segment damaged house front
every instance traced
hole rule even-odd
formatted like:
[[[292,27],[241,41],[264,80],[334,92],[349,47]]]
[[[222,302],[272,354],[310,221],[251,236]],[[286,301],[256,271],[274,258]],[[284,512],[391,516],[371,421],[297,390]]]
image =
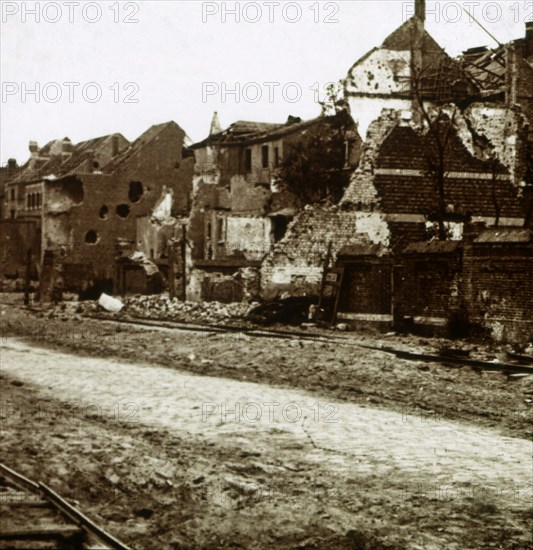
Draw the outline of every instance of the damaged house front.
[[[55,181],[46,180],[46,196],[43,215],[43,248],[46,253],[54,252],[61,269],[64,288],[79,288],[80,282],[86,287],[96,284],[123,291],[131,285],[133,291],[139,291],[138,275],[134,270],[125,269],[124,273],[118,272],[125,263],[115,264],[116,260],[134,253],[137,249],[137,230],[138,220],[150,215],[160,200],[170,194],[173,214],[185,214],[189,206],[193,161],[184,144],[185,133],[175,122],[152,126],[99,173],[76,173]]]
[[[138,279],[132,270],[122,269],[127,262],[116,263],[119,259],[132,254],[137,250],[137,235],[139,219],[150,216],[157,204],[169,196],[172,214],[186,214],[190,204],[193,161],[192,155],[185,146],[185,133],[174,121],[153,126],[130,144],[118,135],[78,145],[72,150],[64,139],[60,157],[51,156],[55,163],[43,162],[32,180],[22,174],[26,196],[30,191],[30,184],[38,187],[40,195],[39,205],[34,214],[41,231],[41,251],[42,257],[41,294],[43,299],[50,299],[54,290],[86,291],[94,286],[110,292],[130,284],[139,291]],[[19,198],[15,217],[22,219],[29,214],[24,208],[28,199]],[[101,142],[110,144],[109,154],[104,154],[107,149],[98,146]],[[16,178],[6,187],[23,185]],[[42,163],[42,153],[38,152],[34,164]],[[30,158],[28,173],[35,169]],[[6,207],[12,209],[11,202]]]
[[[361,159],[340,202],[332,206],[312,205],[299,214],[289,226],[285,237],[273,246],[261,266],[262,295],[269,297],[284,291],[294,294],[319,294],[329,245],[333,261],[343,272],[339,316],[353,322],[370,321],[390,326],[405,317],[430,325],[446,324],[459,312],[468,311],[470,320],[492,329],[494,322],[489,311],[473,307],[475,282],[468,280],[468,270],[462,274],[462,286],[455,280],[458,247],[469,240],[470,228],[510,227],[519,229],[531,222],[531,132],[533,84],[532,29],[528,23],[525,36],[491,53],[487,50],[466,53],[458,59],[451,59],[424,29],[424,2],[417,2],[417,14],[392,33],[383,43],[355,63],[345,79],[345,99],[364,139]],[[419,286],[400,284],[411,272],[413,261],[420,270],[436,261],[450,274],[437,279],[428,272],[434,283],[424,285],[421,274]],[[520,285],[527,297],[531,292],[531,258],[526,255]],[[521,303],[522,338],[530,337],[533,329],[526,312],[531,303]],[[495,82],[479,76],[496,57],[500,68]],[[430,245],[423,244],[439,239],[453,244]],[[442,297],[434,301],[435,291]]]
[[[120,294],[156,292],[167,286],[172,296],[195,301],[248,301],[293,296],[318,297],[327,286],[336,305],[332,316],[352,323],[371,322],[384,326],[460,332],[461,327],[479,325],[501,339],[525,340],[533,334],[530,312],[533,307],[531,237],[533,222],[533,23],[526,23],[525,36],[496,48],[474,47],[456,58],[450,57],[425,29],[425,1],[419,0],[413,16],[356,62],[343,80],[343,98],[329,98],[334,115],[323,106],[322,116],[305,121],[291,115],[284,124],[238,121],[223,130],[215,112],[208,138],[186,148],[184,131],[172,122],[152,127],[131,145],[118,134],[72,146],[68,140],[50,143],[42,150],[31,144],[32,158],[5,186],[3,216],[32,225],[40,237],[42,262],[41,293],[51,297],[53,287],[83,291],[93,286]],[[526,298],[522,300],[503,287],[509,277]],[[479,258],[492,258],[485,269]]]
[[[326,136],[334,130],[336,118],[323,116],[307,121],[290,116],[285,124],[277,124],[237,121],[221,132],[216,112],[209,137],[191,147],[195,152],[194,196],[188,228],[191,259],[188,293],[190,299],[233,301],[260,296],[259,266],[273,245],[283,239],[289,223],[305,204],[305,198],[299,190],[291,187],[283,178],[284,170],[290,158],[309,142]],[[357,163],[360,143],[352,121],[348,128],[344,129],[343,138],[337,142],[337,153],[343,157],[343,169],[349,173]]]
[[[42,252],[42,234],[44,199],[44,178],[56,179],[73,172],[91,173],[98,170],[109,162],[130,144],[121,134],[113,134],[73,144],[68,137],[51,141],[40,149],[36,141],[29,142],[30,159],[22,166],[18,166],[15,159],[11,159],[2,174],[4,194],[2,205],[2,243],[4,254],[0,276],[21,278],[29,266],[32,277],[36,278],[40,268]]]

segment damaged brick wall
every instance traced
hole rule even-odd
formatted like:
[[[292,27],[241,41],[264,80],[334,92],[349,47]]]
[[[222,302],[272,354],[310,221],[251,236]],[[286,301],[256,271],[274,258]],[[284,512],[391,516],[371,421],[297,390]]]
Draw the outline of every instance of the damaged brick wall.
[[[187,296],[189,300],[218,301],[225,302],[257,299],[258,293],[258,270],[255,266],[265,255],[270,247],[271,219],[258,215],[241,215],[222,210],[206,210],[201,213],[198,209],[192,217],[203,221],[205,225],[204,232],[196,231],[196,241],[188,239],[191,263],[187,280]],[[198,246],[198,235],[204,239],[204,256],[195,259],[193,255]]]
[[[428,135],[421,135],[409,126],[396,126],[383,142],[379,153],[374,184],[381,199],[382,212],[398,214],[422,214],[426,216],[436,213],[438,193],[431,176],[427,175],[428,167],[427,151],[431,150],[431,143]],[[494,168],[486,162],[474,157],[466,148],[457,133],[453,132],[450,137],[445,162],[446,176],[444,185],[445,201],[449,213],[495,218],[497,213],[494,199],[499,204],[501,218],[521,218],[523,214],[517,197],[517,193],[505,168],[499,164]]]
[[[306,207],[291,223],[284,238],[275,244],[263,263],[261,270],[261,284],[262,292],[267,298],[286,292],[292,294],[317,294],[320,288],[323,266],[329,243],[332,242],[333,261],[338,250],[349,244],[362,243],[380,244],[386,246],[390,245],[390,230],[385,217],[379,210],[380,198],[374,184],[374,175],[379,148],[385,138],[397,124],[398,115],[395,111],[384,109],[381,117],[372,124],[368,132],[368,138],[363,145],[360,162],[352,177],[344,196],[339,206],[325,207],[320,206]]]
[[[365,211],[373,211],[379,209],[380,203],[380,198],[377,189],[374,184],[375,169],[377,168],[377,160],[380,148],[384,140],[396,126],[399,120],[399,115],[398,111],[387,109],[381,109],[380,116],[375,119],[369,127],[367,137],[362,146],[362,153],[359,165],[353,174],[348,187],[341,201],[341,206],[346,209],[355,209]]]
[[[207,241],[206,231],[208,220],[211,216],[210,212],[216,210],[229,211],[231,206],[231,199],[229,189],[208,183],[200,183],[194,195],[188,225],[188,237],[191,243],[191,250],[192,260],[195,261],[206,259]]]
[[[271,297],[288,291],[291,295],[317,294],[320,287],[324,263],[329,243],[331,242],[333,255],[344,246],[356,243],[388,244],[388,230],[380,213],[352,212],[343,211],[338,207],[306,207],[291,223],[284,238],[273,246],[271,251],[263,262],[261,269],[261,284],[263,296]]]
[[[157,223],[152,220],[150,216],[142,216],[137,219],[136,233],[137,237],[136,248],[148,258],[157,262],[162,259],[168,258],[169,252],[169,242],[173,239],[178,238],[181,234],[181,226],[186,222],[185,218],[176,219],[163,223]]]
[[[286,125],[269,125],[254,123],[237,122],[227,130],[224,140],[218,135],[193,146],[196,155],[195,178],[195,191],[188,229],[192,248],[193,272],[191,276],[188,295],[197,299],[211,293],[212,279],[228,275],[224,270],[233,264],[232,277],[240,268],[254,268],[272,249],[273,243],[282,239],[285,234],[289,220],[293,218],[301,204],[296,191],[290,191],[276,179],[283,161],[283,155],[293,146],[299,145],[313,136],[323,136],[324,125],[328,126],[333,123],[326,116],[304,122],[290,117]],[[349,138],[342,148],[342,152],[350,152],[344,169],[350,169],[350,163],[359,161],[360,139],[353,127]],[[309,267],[303,261],[296,276],[304,284]],[[239,141],[233,134],[233,130],[238,131],[240,127],[251,131]],[[274,278],[287,277],[280,274],[279,269]],[[209,269],[206,275],[204,268],[207,262]],[[257,295],[257,290],[244,293]],[[252,286],[258,284],[254,275]],[[319,261],[316,267],[320,272],[321,266]],[[213,146],[209,145],[209,139],[213,140]],[[317,261],[312,257],[311,265]],[[202,171],[206,172],[202,179]]]
[[[271,247],[271,235],[272,227],[270,218],[259,216],[250,216],[235,214],[225,216],[226,229],[225,242],[226,255],[231,256],[240,256],[252,261],[259,261],[268,253]]]
[[[354,173],[341,203],[343,209],[372,212],[382,212],[390,235],[390,243],[393,247],[431,238],[431,228],[424,229],[429,219],[435,221],[438,194],[434,182],[428,174],[428,160],[426,154],[430,147],[429,137],[414,129],[407,114],[384,110],[381,116],[370,126],[360,165]],[[470,127],[459,114],[446,158],[445,199],[449,223],[472,218],[492,223],[499,217],[500,224],[517,225],[522,223],[524,213],[518,197],[517,190],[504,166],[500,164],[493,165],[488,159],[488,153],[476,154]],[[459,239],[462,231],[462,221],[454,232]],[[514,126],[508,130],[513,136]]]
[[[13,220],[0,220],[0,277],[21,278],[25,276],[27,260],[27,253],[30,249],[32,256],[31,275],[36,277],[37,271],[37,266],[40,260],[40,230],[35,222],[31,221]]]
[[[381,117],[370,126],[359,167],[355,171],[339,207],[328,208],[318,207],[309,208],[297,216],[290,226],[285,238],[275,245],[262,266],[262,290],[266,298],[285,291],[293,294],[316,293],[319,286],[328,243],[332,241],[334,254],[344,245],[359,243],[381,244],[395,252],[414,242],[430,240],[431,236],[431,219],[435,214],[438,194],[433,181],[427,173],[428,167],[426,155],[428,138],[411,127],[408,116],[402,120],[402,114],[385,109]],[[473,155],[460,138],[461,131],[457,128],[451,136],[446,168],[445,197],[449,219],[447,223],[455,239],[461,239],[464,221],[471,219],[492,223],[498,217],[501,224],[517,225],[523,223],[523,214],[516,190],[505,167],[500,165],[493,166]]]
[[[218,265],[203,269],[198,266],[190,272],[187,288],[187,299],[191,301],[215,301],[224,303],[237,302],[251,302],[258,299],[260,290],[260,278],[259,267],[239,267],[229,265],[225,267]]]
[[[202,279],[201,286],[202,301],[212,302],[216,301],[224,303],[241,302],[244,296],[242,286],[239,281],[238,274],[232,275],[227,275],[218,272],[205,275]]]
[[[440,94],[451,95],[452,83],[456,84],[462,78],[454,62],[428,33],[424,30],[424,23],[418,18],[412,17],[387,37],[381,46],[374,48],[357,61],[350,69],[344,83],[344,91],[353,117],[358,123],[360,135],[364,138],[371,125],[380,115],[383,108],[400,111],[411,110],[413,103],[413,96],[410,85],[413,65],[419,67],[422,74],[429,75],[423,80],[424,91],[430,91],[433,96]],[[441,81],[436,85],[436,78]]]
[[[485,138],[488,142],[485,146],[485,155],[493,151],[501,163],[508,168],[513,183],[516,187],[523,180],[526,168],[527,145],[530,125],[519,106],[509,107],[487,103],[474,103],[465,110],[464,116],[474,133]]]
[[[268,187],[259,185],[253,185],[243,176],[235,176],[231,178],[230,190],[231,206],[231,212],[243,212],[266,213],[271,195],[270,186],[270,181]]]
[[[528,60],[524,55],[524,48],[515,43],[511,43],[505,46],[506,50],[507,67],[506,76],[506,98],[508,107],[519,107],[527,118],[530,125],[533,125],[533,68]]]
[[[495,340],[526,343],[533,337],[533,322],[531,315],[533,308],[533,279],[530,275],[533,271],[533,245],[530,237],[528,242],[476,242],[466,243],[464,253],[463,292],[464,300],[467,305],[470,322],[476,323],[487,329]]]
[[[90,266],[94,277],[100,279],[113,279],[115,275],[115,247],[117,239],[122,239],[134,245],[137,239],[137,218],[151,216],[166,189],[172,190],[173,201],[172,212],[188,211],[194,159],[182,157],[183,132],[174,122],[163,126],[156,136],[124,158],[111,174],[81,174],[46,182],[43,230],[43,245],[45,249],[65,251],[62,262],[72,264],[84,264]],[[85,285],[80,280],[80,288]]]
[[[215,144],[202,147],[195,148],[194,152],[195,158],[193,191],[196,192],[200,183],[205,183],[211,185],[229,186],[232,175],[241,173],[242,167],[242,161],[239,147],[221,147]]]

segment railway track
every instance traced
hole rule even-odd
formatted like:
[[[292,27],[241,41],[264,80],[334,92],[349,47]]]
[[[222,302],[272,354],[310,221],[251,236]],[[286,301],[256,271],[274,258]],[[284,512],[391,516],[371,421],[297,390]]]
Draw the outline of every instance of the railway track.
[[[197,332],[215,334],[241,334],[249,337],[281,339],[300,339],[300,340],[370,349],[376,351],[392,354],[401,359],[419,362],[439,363],[451,367],[469,367],[480,370],[493,371],[499,371],[506,374],[516,374],[533,375],[533,358],[515,354],[509,354],[509,359],[513,362],[489,361],[477,360],[459,356],[427,353],[419,353],[396,349],[386,346],[372,346],[361,342],[349,336],[342,336],[338,334],[323,334],[304,331],[289,331],[266,329],[255,329],[248,326],[230,326],[218,324],[207,324],[189,323],[165,320],[159,320],[143,317],[112,319],[103,315],[90,314],[83,317],[100,321],[146,328]]]
[[[64,499],[43,483],[36,483],[0,463],[0,549],[22,549],[26,550],[47,549],[92,550],[130,550],[127,546],[102,529],[75,507]]]
[[[89,314],[83,317],[103,321],[107,321],[126,324],[143,327],[172,329],[176,330],[209,333],[226,333],[243,334],[249,336],[261,338],[288,339],[292,339],[297,338],[310,341],[323,342],[327,342],[331,343],[332,340],[342,342],[348,342],[353,345],[357,345],[353,338],[332,334],[327,335],[305,331],[262,329],[252,328],[248,326],[213,324],[190,323],[166,320],[156,320],[152,318],[144,317],[122,318],[110,318],[103,315]]]

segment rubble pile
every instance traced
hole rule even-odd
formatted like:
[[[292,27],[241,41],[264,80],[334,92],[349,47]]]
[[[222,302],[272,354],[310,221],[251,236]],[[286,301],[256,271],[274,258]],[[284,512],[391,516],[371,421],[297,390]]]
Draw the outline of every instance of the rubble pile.
[[[195,323],[221,322],[244,321],[251,309],[258,306],[258,303],[234,303],[206,302],[185,302],[170,298],[166,292],[160,295],[142,296],[138,295],[124,298],[112,298],[113,302],[120,303],[123,307],[111,308],[105,307],[111,296],[104,300],[88,301],[66,300],[55,305],[50,305],[39,312],[41,315],[45,315],[49,318],[59,318],[65,320],[73,318],[80,318],[84,315],[101,314],[110,315],[114,318],[121,317],[137,317]]]
[[[179,321],[203,321],[227,321],[231,319],[241,319],[245,317],[250,309],[258,304],[238,303],[202,302],[185,302],[170,298],[167,293],[159,295],[147,296],[137,296],[129,297],[124,300],[124,307],[120,314],[142,317],[158,318]]]

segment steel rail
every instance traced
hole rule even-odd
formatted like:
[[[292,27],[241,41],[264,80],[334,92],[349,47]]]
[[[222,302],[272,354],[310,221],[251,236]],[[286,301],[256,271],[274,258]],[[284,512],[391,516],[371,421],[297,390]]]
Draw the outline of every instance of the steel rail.
[[[286,331],[269,329],[253,328],[249,326],[192,323],[163,319],[154,319],[149,317],[117,318],[111,318],[104,315],[88,314],[82,317],[97,320],[137,325],[141,326],[167,328],[195,332],[220,333],[243,333],[251,336],[264,337],[277,337],[281,339],[286,339],[301,338],[309,340],[325,342],[332,340],[348,342],[354,345],[359,345],[347,337],[331,334],[326,335],[318,333],[299,331]]]
[[[98,526],[80,511],[69,503],[45,484],[39,482],[39,487],[46,498],[60,511],[72,521],[87,531],[99,540],[105,543],[111,550],[131,550],[129,547],[119,541],[114,537]]]
[[[94,522],[50,488],[46,485],[42,483],[35,483],[2,463],[0,463],[0,475],[23,490],[28,490],[42,498],[46,501],[57,511],[67,518],[78,528],[82,529],[87,535],[91,535],[99,543],[103,543],[106,547],[98,547],[107,550],[131,550],[130,548],[98,526]],[[91,540],[90,547],[95,548],[94,544]]]
[[[295,332],[290,331],[251,329],[247,327],[229,327],[222,325],[187,324],[187,323],[145,318],[111,319],[105,316],[95,315],[86,315],[87,318],[121,324],[135,325],[147,328],[162,328],[185,331],[220,333],[238,332],[253,337],[265,338],[292,339],[299,338],[306,341],[354,346],[384,353],[392,354],[403,360],[430,362],[439,363],[443,365],[450,364],[503,372],[533,374],[533,363],[529,366],[523,364],[517,364],[478,360],[461,357],[438,355],[427,353],[418,353],[395,349],[387,346],[374,346],[355,341],[349,337],[334,335],[320,335],[315,333]]]
[[[4,464],[0,462],[0,476],[10,480],[13,483],[17,485],[23,489],[28,489],[31,491],[35,492],[39,491],[39,485],[20,474],[11,469]]]

